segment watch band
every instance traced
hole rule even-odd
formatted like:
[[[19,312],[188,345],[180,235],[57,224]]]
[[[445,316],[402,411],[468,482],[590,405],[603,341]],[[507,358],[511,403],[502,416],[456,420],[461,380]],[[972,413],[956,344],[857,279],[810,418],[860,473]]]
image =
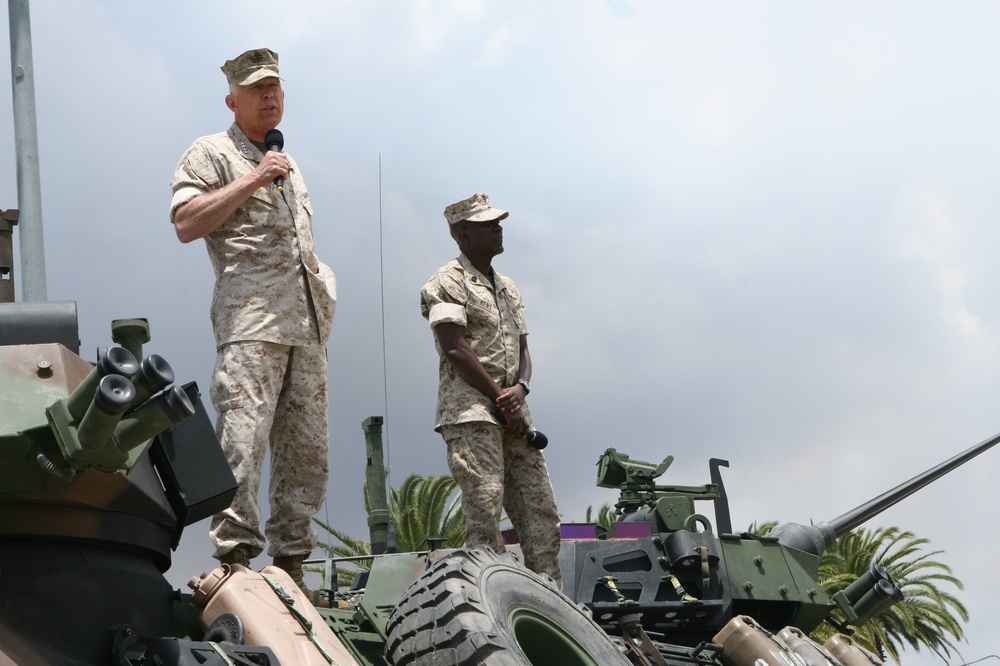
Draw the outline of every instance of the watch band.
[[[530,394],[530,389],[529,382],[524,379],[518,379],[515,383],[520,385],[525,389],[525,395]]]

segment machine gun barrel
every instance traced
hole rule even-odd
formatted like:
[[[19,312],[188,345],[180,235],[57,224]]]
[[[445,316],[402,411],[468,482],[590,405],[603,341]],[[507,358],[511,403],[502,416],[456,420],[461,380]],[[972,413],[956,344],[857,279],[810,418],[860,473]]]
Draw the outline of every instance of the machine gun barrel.
[[[784,523],[773,529],[768,535],[778,539],[783,545],[819,556],[840,537],[896,504],[913,493],[936,480],[1000,442],[1000,433],[949,459],[830,521],[820,521],[808,526],[791,523]]]
[[[828,522],[835,535],[839,537],[884,511],[923,487],[931,483],[1000,442],[1000,433],[947,460],[882,494]]]

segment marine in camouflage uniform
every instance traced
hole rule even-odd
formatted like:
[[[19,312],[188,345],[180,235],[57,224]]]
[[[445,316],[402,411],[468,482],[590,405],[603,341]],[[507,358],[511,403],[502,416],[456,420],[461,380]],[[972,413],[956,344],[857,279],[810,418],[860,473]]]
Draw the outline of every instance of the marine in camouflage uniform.
[[[478,194],[448,207],[444,214],[462,255],[439,269],[421,289],[421,310],[435,334],[435,344],[440,357],[436,428],[447,444],[449,469],[462,491],[462,506],[466,518],[468,547],[489,546],[498,551],[504,550],[499,524],[503,508],[520,537],[526,566],[537,572],[547,574],[562,584],[558,564],[559,540],[559,516],[543,453],[526,443],[532,420],[526,403],[532,367],[527,342],[528,333],[521,296],[512,280],[491,268],[492,257],[504,251],[501,222],[509,213],[492,207],[486,194]]]
[[[327,343],[332,325],[336,301],[335,274],[313,254],[312,207],[301,173],[289,154],[265,149],[264,134],[280,122],[284,98],[277,67],[277,55],[266,48],[245,52],[222,67],[231,88],[226,101],[236,120],[226,132],[197,139],[182,157],[173,178],[170,218],[182,243],[204,237],[216,279],[210,314],[218,353],[210,395],[217,414],[217,433],[240,487],[229,509],[212,518],[210,533],[218,560],[247,564],[266,548],[279,566],[295,566],[316,547],[317,536],[311,520],[325,499],[329,468]],[[271,458],[270,501],[271,513],[262,535],[257,497],[263,460],[269,445]],[[284,181],[280,189],[274,181],[279,175]]]

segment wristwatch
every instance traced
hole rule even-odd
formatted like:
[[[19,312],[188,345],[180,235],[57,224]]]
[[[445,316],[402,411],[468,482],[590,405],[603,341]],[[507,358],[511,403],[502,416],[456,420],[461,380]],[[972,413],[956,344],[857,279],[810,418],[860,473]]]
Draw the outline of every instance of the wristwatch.
[[[530,393],[530,389],[529,382],[523,378],[517,380],[515,383],[521,385],[524,389],[526,395]]]

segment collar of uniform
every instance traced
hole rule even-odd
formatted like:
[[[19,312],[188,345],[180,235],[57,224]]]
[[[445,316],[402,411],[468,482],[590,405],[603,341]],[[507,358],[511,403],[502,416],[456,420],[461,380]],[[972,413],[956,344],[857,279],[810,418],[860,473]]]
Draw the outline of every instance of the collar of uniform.
[[[245,158],[258,162],[263,158],[263,154],[243,132],[235,121],[228,130],[228,134],[236,147]]]
[[[472,265],[470,260],[462,253],[458,258],[459,263],[466,272],[471,275],[471,280],[476,283],[479,283],[492,290],[502,291],[506,289],[503,282],[498,279],[498,274],[495,269],[491,268],[494,278],[493,280],[483,274],[476,268]]]

